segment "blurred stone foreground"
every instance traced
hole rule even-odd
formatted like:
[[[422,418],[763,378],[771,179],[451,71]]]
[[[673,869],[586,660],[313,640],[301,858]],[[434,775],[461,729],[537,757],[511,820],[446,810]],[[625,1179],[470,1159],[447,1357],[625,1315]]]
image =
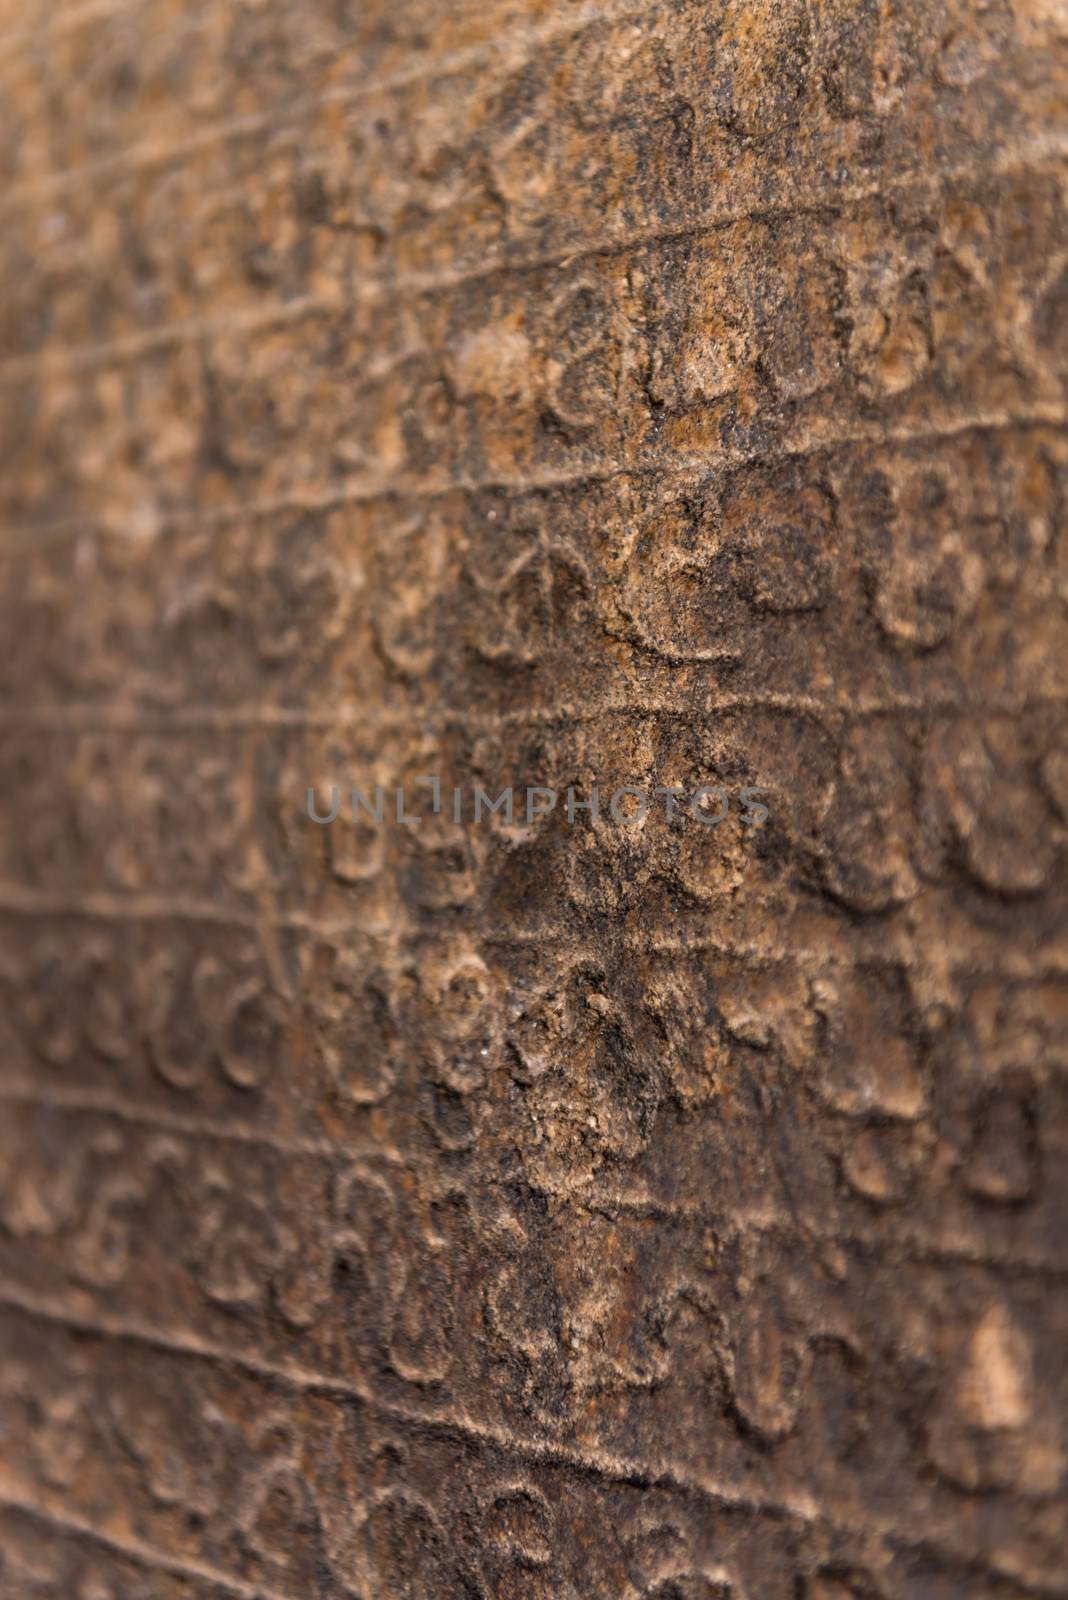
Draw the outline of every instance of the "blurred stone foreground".
[[[0,0],[0,1597],[7,1600],[1017,1600],[1068,1595],[1068,212],[1068,12],[1062,0],[606,0]],[[428,774],[456,786],[765,788],[767,824],[562,818],[311,823],[307,790],[407,785]]]

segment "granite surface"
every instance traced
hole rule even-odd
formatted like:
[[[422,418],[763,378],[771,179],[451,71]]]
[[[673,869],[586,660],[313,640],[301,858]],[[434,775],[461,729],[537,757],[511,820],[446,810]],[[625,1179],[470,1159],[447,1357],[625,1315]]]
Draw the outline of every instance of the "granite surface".
[[[1019,1600],[1068,1595],[1068,16],[1063,0],[477,0],[0,0],[0,1597],[11,1600]],[[722,822],[666,803],[603,806],[618,787],[724,791]],[[432,774],[465,804],[396,822],[390,794]],[[468,796],[551,788],[556,807],[468,816]],[[350,785],[388,797],[383,820],[346,811]],[[328,826],[307,811],[338,783],[346,801]],[[762,826],[736,799],[763,790]]]

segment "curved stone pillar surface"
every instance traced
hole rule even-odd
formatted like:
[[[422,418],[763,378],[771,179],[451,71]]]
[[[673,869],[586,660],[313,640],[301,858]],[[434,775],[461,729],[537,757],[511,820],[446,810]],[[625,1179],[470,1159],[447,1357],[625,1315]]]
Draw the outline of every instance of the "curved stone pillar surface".
[[[1068,1595],[1068,886],[1067,12],[1060,0],[81,0],[0,2],[0,806],[0,1596],[21,1600],[1029,1600]]]

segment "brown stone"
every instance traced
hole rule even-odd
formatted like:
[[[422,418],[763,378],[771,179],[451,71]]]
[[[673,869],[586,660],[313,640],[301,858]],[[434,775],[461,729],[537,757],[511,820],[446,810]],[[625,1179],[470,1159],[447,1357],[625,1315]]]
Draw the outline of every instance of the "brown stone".
[[[0,512],[0,1600],[1001,1600],[1068,1595],[1068,432],[1068,19],[1059,0],[607,0],[21,0],[2,0],[0,67]]]

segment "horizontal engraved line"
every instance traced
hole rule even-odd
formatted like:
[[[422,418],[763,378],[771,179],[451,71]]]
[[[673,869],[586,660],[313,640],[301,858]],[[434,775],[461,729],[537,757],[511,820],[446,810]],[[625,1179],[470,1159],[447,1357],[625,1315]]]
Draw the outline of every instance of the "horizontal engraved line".
[[[1019,412],[964,413],[912,424],[877,424],[815,434],[805,429],[767,449],[720,448],[701,453],[681,453],[668,466],[661,461],[588,463],[569,469],[553,469],[537,474],[499,475],[483,478],[461,477],[404,481],[397,477],[377,482],[353,480],[323,493],[297,491],[207,511],[193,508],[161,510],[160,521],[170,530],[199,532],[227,528],[247,520],[299,514],[320,514],[356,505],[374,505],[392,501],[431,501],[493,493],[515,499],[625,480],[651,480],[671,487],[698,487],[711,472],[815,458],[853,447],[937,444],[973,433],[992,434],[1016,430],[1068,427],[1068,409],[1049,400]],[[92,532],[93,536],[124,543],[133,537],[125,527],[82,515],[39,523],[7,524],[6,534],[29,546],[48,546]]]
[[[85,0],[80,4],[47,4],[48,0],[33,22],[0,32],[0,52],[5,52],[23,40],[45,38],[49,44],[63,35],[87,24],[124,20],[133,12],[146,7],[146,0]],[[0,71],[7,64],[7,60],[0,59]]]
[[[0,1284],[0,1305],[37,1319],[105,1338],[145,1345],[170,1354],[238,1368],[255,1377],[283,1383],[294,1389],[356,1402],[389,1422],[448,1433],[479,1446],[509,1451],[528,1460],[577,1470],[608,1481],[662,1485],[713,1500],[726,1507],[812,1524],[820,1520],[811,1499],[758,1495],[723,1481],[691,1478],[669,1465],[651,1465],[606,1451],[572,1447],[546,1439],[522,1435],[503,1427],[476,1422],[470,1415],[422,1410],[379,1399],[360,1384],[289,1363],[276,1363],[233,1349],[223,1349],[193,1335],[164,1332],[127,1317],[86,1315],[38,1294]]]
[[[469,1415],[426,1412],[377,1399],[353,1383],[294,1366],[263,1361],[192,1338],[177,1337],[126,1318],[84,1316],[39,1295],[4,1288],[0,1288],[0,1305],[38,1320],[93,1336],[139,1344],[181,1357],[203,1360],[304,1391],[357,1403],[386,1421],[436,1433],[484,1448],[504,1451],[528,1462],[573,1470],[608,1482],[662,1488],[745,1513],[790,1521],[808,1528],[825,1527],[853,1538],[877,1536],[907,1552],[931,1552],[950,1562],[1016,1582],[1037,1600],[1061,1600],[1061,1587],[1011,1560],[994,1561],[943,1541],[904,1533],[884,1518],[858,1518],[854,1507],[822,1511],[810,1495],[760,1495],[731,1483],[696,1474],[667,1461],[641,1461],[607,1451],[573,1447],[523,1435],[501,1427],[476,1423]]]
[[[6,1487],[0,1488],[0,1512],[17,1513],[44,1525],[57,1533],[79,1538],[149,1571],[165,1572],[181,1579],[192,1580],[226,1591],[242,1600],[304,1600],[295,1594],[283,1592],[259,1583],[248,1583],[236,1575],[194,1558],[176,1557],[131,1535],[101,1530],[87,1520],[68,1510],[61,1513],[23,1498]]]
[[[164,1108],[143,1105],[111,1092],[88,1089],[69,1090],[53,1087],[42,1092],[40,1084],[20,1083],[11,1079],[0,1083],[0,1103],[29,1110],[39,1107],[59,1114],[110,1117],[118,1121],[184,1137],[211,1139],[223,1143],[247,1144],[299,1157],[332,1160],[372,1157],[400,1167],[407,1158],[378,1139],[363,1141],[347,1136],[343,1142],[295,1136],[281,1137],[247,1123],[241,1124],[230,1117],[218,1123]]]
[[[138,1103],[108,1091],[45,1089],[34,1083],[0,1083],[0,1103],[28,1111],[42,1110],[58,1116],[110,1118],[132,1128],[172,1133],[180,1137],[253,1146],[300,1158],[342,1163],[355,1159],[374,1158],[402,1170],[410,1157],[379,1141],[341,1140],[283,1137],[228,1119],[219,1123]],[[972,1267],[1006,1277],[1016,1276],[1054,1283],[1068,1283],[1068,1264],[1026,1255],[1017,1248],[997,1255],[982,1251],[969,1238],[943,1239],[897,1219],[892,1239],[885,1239],[877,1232],[846,1228],[820,1234],[808,1221],[805,1227],[822,1246],[841,1244],[869,1252],[905,1250],[913,1257],[937,1266]],[[713,1225],[725,1237],[797,1226],[794,1214],[765,1208],[749,1214],[731,1202],[723,1207],[665,1200],[647,1191],[595,1191],[570,1193],[561,1204],[584,1216],[595,1214],[672,1224]]]
[[[985,696],[841,695],[834,697],[754,691],[749,693],[711,691],[674,704],[633,702],[583,706],[564,704],[487,713],[416,703],[406,712],[373,712],[350,702],[315,711],[273,706],[180,706],[157,710],[140,706],[90,702],[0,707],[0,728],[47,735],[83,732],[177,737],[185,732],[206,733],[236,730],[295,731],[364,728],[378,736],[389,730],[467,728],[480,732],[594,723],[612,718],[672,721],[733,712],[851,719],[909,716],[951,717],[989,715],[1024,715],[1031,711],[1068,706],[1068,694],[1061,692]]]
[[[436,83],[500,57],[500,71],[505,72],[524,64],[532,53],[556,41],[579,35],[598,24],[649,15],[648,0],[627,0],[615,5],[607,3],[581,5],[568,17],[537,27],[512,26],[507,33],[436,54],[427,65],[410,67],[363,82],[328,87],[320,92],[291,98],[284,105],[207,124],[181,142],[161,144],[147,139],[121,153],[32,177],[11,186],[0,198],[0,214],[9,206],[54,196],[77,185],[92,184],[100,177],[116,176],[121,180],[157,166],[168,166],[225,142],[281,133],[286,137],[300,132],[300,119],[324,108],[343,107],[413,87]],[[288,120],[279,123],[283,108]]]
[[[122,923],[194,923],[244,929],[263,938],[272,933],[301,934],[326,941],[362,939],[370,945],[396,931],[390,919],[372,925],[365,916],[328,919],[297,911],[264,913],[253,909],[221,908],[213,901],[96,892],[73,898],[9,883],[0,885],[0,916],[51,921],[82,920]],[[780,967],[802,969],[815,974],[872,966],[871,952],[863,951],[853,958],[834,951],[792,944],[788,950],[761,947],[754,942],[700,932],[674,940],[660,940],[652,947],[636,933],[621,932],[622,947],[660,955],[708,954],[759,965],[770,971]],[[971,979],[1023,983],[1068,975],[1068,955],[1053,947],[1036,962],[1032,955],[1007,953],[999,965],[969,957],[955,970]],[[559,935],[555,929],[524,930],[512,926],[482,929],[479,936],[484,945],[541,948],[555,945]],[[924,971],[924,960],[894,947],[884,963],[902,972]],[[695,906],[696,916],[711,914],[709,905]]]
[[[252,906],[221,908],[215,900],[95,891],[76,896],[8,882],[0,884],[0,915],[43,921],[85,920],[105,922],[192,923],[244,929],[262,936],[271,932],[302,934],[327,941],[358,938],[372,944],[396,931],[390,919],[373,924],[364,916],[325,918],[294,910],[265,912]],[[789,951],[762,947],[749,940],[742,941],[701,932],[674,940],[659,941],[652,953],[677,955],[706,953],[763,962],[771,969],[780,965],[804,967],[816,973],[871,964],[867,954],[852,960],[829,949],[791,945]],[[958,969],[962,975],[1019,981],[1068,973],[1068,957],[1053,948],[1037,969],[1032,956],[1007,956],[1000,966],[969,957]],[[524,930],[510,925],[480,930],[479,938],[488,946],[528,946],[535,949],[552,944],[559,937],[555,929]],[[918,970],[920,964],[895,948],[890,964],[902,971]],[[619,936],[625,948],[649,950],[648,942],[624,929]],[[695,916],[709,915],[710,904],[695,904]],[[269,883],[250,890],[250,896],[270,890]]]
[[[192,318],[99,344],[53,350],[47,346],[38,353],[0,363],[0,384],[19,383],[40,371],[77,370],[114,360],[125,361],[194,339],[265,330],[298,318],[341,313],[354,304],[442,294],[491,279],[572,266],[599,257],[611,258],[644,248],[666,245],[758,221],[784,221],[852,208],[876,200],[902,200],[924,194],[936,196],[955,185],[975,180],[987,185],[992,177],[1020,169],[1031,171],[1039,159],[1062,160],[1068,157],[1068,136],[1036,135],[1014,150],[1002,152],[982,169],[970,164],[929,176],[828,190],[825,197],[793,205],[767,205],[712,214],[682,228],[654,228],[587,241],[574,241],[560,250],[511,259],[503,256],[460,269],[384,273],[380,278],[364,277],[355,295],[307,295],[290,302],[241,313],[237,309],[216,318]]]

